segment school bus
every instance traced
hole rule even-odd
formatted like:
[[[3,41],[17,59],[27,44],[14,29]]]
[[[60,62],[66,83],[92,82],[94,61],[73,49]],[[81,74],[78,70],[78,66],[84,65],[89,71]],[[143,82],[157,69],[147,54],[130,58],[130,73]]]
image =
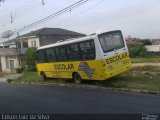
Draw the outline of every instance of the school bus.
[[[80,83],[83,80],[105,80],[109,78],[124,72],[128,70],[132,67],[127,46],[125,41],[120,30],[114,30],[116,31],[111,31],[102,33],[89,35],[84,37],[65,40],[63,41],[59,41],[56,43],[40,47],[37,50],[37,63],[36,65],[39,75],[41,75],[45,81],[46,78],[62,78],[73,79],[76,83]]]

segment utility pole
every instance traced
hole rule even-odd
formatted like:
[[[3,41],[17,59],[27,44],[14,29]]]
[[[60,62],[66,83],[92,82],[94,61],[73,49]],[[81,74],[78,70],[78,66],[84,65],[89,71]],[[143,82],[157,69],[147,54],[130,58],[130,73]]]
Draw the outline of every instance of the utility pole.
[[[20,48],[21,50],[20,45],[19,32],[17,32],[17,44],[16,44],[18,56],[19,67],[21,64],[21,59],[20,61],[21,57],[21,52]]]
[[[11,21],[11,25],[13,22],[13,16],[11,11],[11,17],[10,15]]]

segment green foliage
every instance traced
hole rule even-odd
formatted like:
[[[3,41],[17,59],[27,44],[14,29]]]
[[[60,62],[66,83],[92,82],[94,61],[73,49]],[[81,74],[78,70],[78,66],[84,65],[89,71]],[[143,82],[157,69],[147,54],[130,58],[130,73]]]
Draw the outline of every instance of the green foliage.
[[[18,83],[24,82],[27,83],[36,83],[44,81],[43,80],[41,76],[39,76],[37,72],[24,72],[22,76],[18,77],[18,78],[11,81],[11,82]]]
[[[28,48],[27,52],[26,53],[26,57],[24,65],[25,65],[25,69],[28,71],[36,71],[36,55],[35,54],[37,49],[33,47],[34,48]]]
[[[147,58],[141,57],[133,58],[131,59],[132,63],[160,63],[160,56],[153,56],[155,57],[151,56],[147,56]]]
[[[88,85],[100,86],[108,88],[119,89],[125,90],[123,89],[134,91],[141,92],[156,93],[160,93],[160,82],[159,78],[160,74],[160,68],[155,66],[143,66],[141,67],[134,67],[131,69],[119,75],[104,81],[92,81],[84,80],[82,85],[80,86],[84,87],[88,87]],[[54,82],[57,85],[62,83],[70,86],[70,87],[75,85],[76,87],[76,84],[62,81],[63,80],[57,79],[51,79],[46,82],[47,81],[43,81],[42,77],[40,76],[35,72],[24,72],[23,75],[16,79],[9,82],[16,83],[37,83],[55,85]]]
[[[148,39],[144,39],[139,41],[139,42],[143,43],[143,45],[152,45],[152,42]]]
[[[132,45],[128,45],[129,53],[130,53],[130,57],[134,58],[135,57],[147,57],[147,54],[146,49],[143,44],[130,44]]]
[[[107,81],[107,80],[102,83],[103,86],[107,86],[108,84],[109,88],[111,85],[111,87],[132,89],[143,91],[144,90],[158,92],[159,94],[160,90],[160,82],[159,77],[160,71],[159,67],[151,66],[144,66],[142,67],[135,67],[130,70],[115,77],[114,77]]]

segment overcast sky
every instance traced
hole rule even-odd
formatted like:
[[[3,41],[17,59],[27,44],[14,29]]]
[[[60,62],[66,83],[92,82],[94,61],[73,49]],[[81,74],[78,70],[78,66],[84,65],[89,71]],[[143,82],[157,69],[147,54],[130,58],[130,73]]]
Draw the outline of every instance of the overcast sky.
[[[38,25],[20,33],[20,35],[28,32],[34,30],[45,27],[62,28],[79,32],[87,34],[112,30],[122,30],[124,37],[131,35],[132,37],[147,38],[160,38],[160,0],[92,0],[84,5],[76,9],[61,16],[48,21],[42,24]],[[45,0],[45,6],[41,5],[41,0],[5,0],[5,2],[1,3],[0,10],[0,33],[1,33],[7,30],[13,30],[21,28],[30,24],[49,15],[70,5],[79,0]],[[10,21],[11,21],[10,17],[11,11],[13,16],[13,22],[11,25]]]

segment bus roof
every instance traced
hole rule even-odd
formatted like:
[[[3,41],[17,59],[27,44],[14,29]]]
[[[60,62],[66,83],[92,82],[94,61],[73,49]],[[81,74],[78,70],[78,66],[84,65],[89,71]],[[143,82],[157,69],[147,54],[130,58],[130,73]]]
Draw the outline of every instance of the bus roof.
[[[86,40],[94,39],[96,35],[97,34],[91,34],[93,35],[89,35],[84,37],[75,38],[63,40],[62,41],[60,40],[56,42],[58,43],[55,43],[48,45],[43,46],[38,48],[38,50],[52,47],[57,46],[59,46],[67,44],[74,43]]]
[[[86,40],[94,39],[97,35],[105,33],[114,32],[121,32],[121,30],[114,30],[112,31],[103,32],[99,33],[95,33],[87,36],[76,38],[69,39],[63,40],[59,40],[59,42],[48,45],[43,46],[38,48],[38,50],[43,49],[49,48],[52,47],[64,45],[72,43],[74,43]]]

